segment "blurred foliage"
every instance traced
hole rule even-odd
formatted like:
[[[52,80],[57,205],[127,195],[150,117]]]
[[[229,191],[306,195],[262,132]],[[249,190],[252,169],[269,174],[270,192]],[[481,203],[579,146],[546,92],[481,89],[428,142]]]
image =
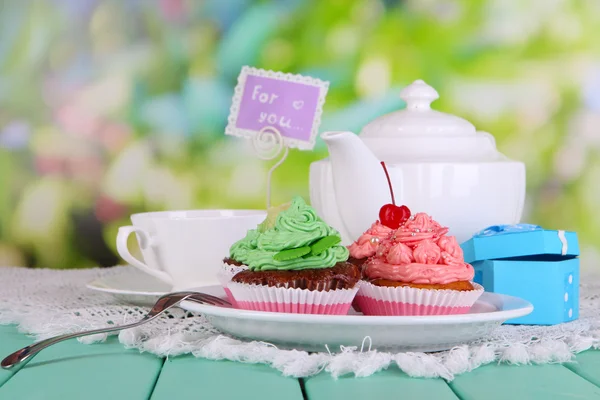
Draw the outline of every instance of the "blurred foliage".
[[[594,211],[600,196],[600,131],[600,3],[595,1],[441,0],[310,0],[251,1],[247,0],[0,0],[0,264],[56,268],[107,266],[118,263],[113,243],[117,227],[128,223],[128,214],[149,210],[220,207],[263,208],[267,164],[256,159],[245,141],[223,135],[236,78],[243,65],[308,74],[331,82],[321,130],[346,129],[358,132],[370,119],[402,107],[398,90],[415,79],[424,79],[442,94],[434,107],[468,118],[480,129],[494,133],[501,152],[528,163],[528,221],[554,228],[578,230],[588,257],[599,259],[600,215]],[[297,193],[308,198],[308,164],[327,155],[320,141],[313,152],[294,151],[275,175],[273,202],[284,202]]]

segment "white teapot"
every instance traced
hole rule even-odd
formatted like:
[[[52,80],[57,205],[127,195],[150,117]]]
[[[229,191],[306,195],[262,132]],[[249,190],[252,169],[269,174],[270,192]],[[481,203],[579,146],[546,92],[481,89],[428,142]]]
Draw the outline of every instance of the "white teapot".
[[[383,205],[391,203],[390,189],[380,161],[384,161],[389,172],[396,205],[407,205],[412,212],[427,212],[443,225],[448,226],[459,242],[467,241],[475,232],[492,225],[520,223],[525,197],[525,167],[523,163],[511,160],[497,151],[493,136],[485,132],[478,132],[472,124],[459,117],[432,110],[429,104],[438,98],[438,92],[419,79],[401,91],[401,98],[407,103],[406,108],[383,116],[366,125],[358,136],[351,132],[326,132],[321,135],[329,149],[329,158],[315,162],[310,167],[310,197],[312,205],[323,219],[341,233],[344,245],[353,242],[378,219],[379,211]]]

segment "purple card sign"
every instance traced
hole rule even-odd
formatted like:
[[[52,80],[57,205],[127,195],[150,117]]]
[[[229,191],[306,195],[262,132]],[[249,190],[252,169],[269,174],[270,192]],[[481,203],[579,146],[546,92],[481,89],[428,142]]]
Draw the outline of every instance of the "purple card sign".
[[[236,87],[226,130],[226,134],[251,138],[258,134],[260,130],[267,127],[274,128],[280,132],[285,145],[296,148],[309,150],[313,148],[320,123],[323,106],[329,83],[318,79],[299,75],[287,74],[248,67],[243,67]]]

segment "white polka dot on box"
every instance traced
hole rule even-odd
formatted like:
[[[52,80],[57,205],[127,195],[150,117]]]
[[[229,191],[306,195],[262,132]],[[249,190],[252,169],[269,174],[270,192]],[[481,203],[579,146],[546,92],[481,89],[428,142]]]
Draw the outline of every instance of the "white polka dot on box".
[[[527,300],[533,304],[535,310],[527,316],[507,321],[508,324],[553,325],[574,320],[579,317],[579,277],[580,267],[578,238],[576,233],[558,230],[548,230],[532,225],[519,225],[504,227],[491,227],[476,234],[469,240],[461,245],[465,254],[465,260],[475,267],[475,281],[483,285],[486,291],[519,297]]]

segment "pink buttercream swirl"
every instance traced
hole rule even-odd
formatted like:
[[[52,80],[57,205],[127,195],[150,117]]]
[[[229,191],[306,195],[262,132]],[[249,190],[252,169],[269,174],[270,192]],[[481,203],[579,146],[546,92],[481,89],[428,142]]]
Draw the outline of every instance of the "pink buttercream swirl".
[[[430,216],[425,213],[419,213],[412,217],[403,225],[399,227],[397,231],[392,236],[394,240],[410,245],[418,243],[424,240],[430,239],[435,241],[448,232],[448,228],[443,227],[435,221]]]
[[[358,259],[371,257],[375,255],[379,245],[384,242],[389,241],[390,236],[394,231],[394,230],[381,224],[379,221],[376,221],[359,239],[348,247],[351,257]]]
[[[379,278],[410,283],[433,284],[445,284],[458,281],[472,280],[474,275],[474,268],[465,262],[462,250],[454,236],[446,236],[448,229],[440,225],[425,213],[418,213],[389,236],[388,240],[381,241],[371,257],[365,270],[366,276],[371,279]]]
[[[413,252],[411,248],[404,244],[399,242],[392,246],[390,248],[386,256],[387,262],[394,264],[409,264],[414,262],[415,260]],[[384,256],[384,254],[381,255]]]

